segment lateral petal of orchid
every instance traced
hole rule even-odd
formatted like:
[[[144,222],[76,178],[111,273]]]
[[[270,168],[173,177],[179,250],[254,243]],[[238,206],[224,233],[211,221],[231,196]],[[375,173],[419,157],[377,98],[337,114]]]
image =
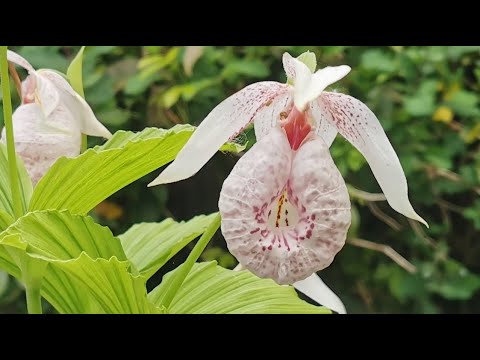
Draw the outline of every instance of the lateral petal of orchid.
[[[294,101],[297,108],[301,111],[305,109],[308,103],[319,97],[326,87],[341,79],[349,73],[351,69],[349,66],[345,65],[330,67],[326,67],[317,71],[313,76],[306,65],[296,59],[294,59],[296,77],[294,91]]]
[[[103,137],[108,139],[112,137],[111,132],[97,119],[88,103],[78,94],[73,89],[69,83],[60,75],[53,71],[47,70],[41,70],[39,73],[42,79],[46,79],[54,85],[60,94],[61,100],[70,110],[74,115],[76,123],[82,133],[87,135]]]
[[[346,314],[346,309],[344,305],[340,299],[321,279],[316,273],[315,273],[305,279],[292,284],[296,289],[318,303],[340,314]]]
[[[219,149],[225,142],[234,137],[248,125],[262,108],[269,105],[278,96],[284,93],[288,85],[269,81],[253,83],[226,99],[214,108],[200,124],[187,143],[178,154],[175,160],[152,182],[148,186],[170,183],[186,179],[197,173]]]
[[[293,95],[291,91],[291,87],[285,87],[273,100],[269,105],[268,103],[259,110],[255,116],[254,121],[254,127],[256,139],[258,141],[268,134],[272,128],[278,125],[281,121],[286,119],[287,115],[291,110],[293,103]]]
[[[27,70],[29,73],[35,71],[31,64],[28,61],[18,54],[10,50],[7,50],[7,60],[20,66]]]
[[[334,123],[330,113],[324,110],[321,103],[313,100],[310,104],[310,114],[313,118],[315,122],[315,133],[322,138],[329,148],[335,139],[338,132],[336,128],[333,124]],[[330,117],[330,119],[327,118]]]
[[[319,100],[320,105],[324,111],[328,112],[326,119],[332,123],[343,136],[363,154],[371,168],[374,175],[377,180],[391,207],[398,212],[412,219],[419,221],[428,227],[427,222],[416,213],[411,204],[408,197],[408,187],[406,178],[399,159],[379,121],[370,109],[362,102],[348,95],[337,93],[325,92]]]

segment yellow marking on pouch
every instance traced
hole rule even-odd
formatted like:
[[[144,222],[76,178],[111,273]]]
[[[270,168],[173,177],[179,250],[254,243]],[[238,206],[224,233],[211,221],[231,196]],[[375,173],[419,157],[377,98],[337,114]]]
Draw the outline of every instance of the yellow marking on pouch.
[[[281,213],[282,207],[286,199],[286,191],[284,191],[280,197],[277,203],[277,212],[275,225],[277,228],[281,226],[280,225],[279,223],[281,218]],[[287,221],[288,223],[288,220]],[[288,227],[288,224],[287,225]]]

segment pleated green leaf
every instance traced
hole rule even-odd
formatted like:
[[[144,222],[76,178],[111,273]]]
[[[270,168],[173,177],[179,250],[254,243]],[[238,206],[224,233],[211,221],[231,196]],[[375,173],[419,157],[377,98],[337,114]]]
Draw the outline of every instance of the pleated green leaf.
[[[83,252],[94,258],[108,258],[115,256],[121,260],[127,260],[119,239],[114,237],[109,228],[95,223],[91,217],[87,216],[73,215],[65,210],[60,211],[52,210],[38,211],[30,213],[19,219],[0,235],[0,241],[5,237],[16,234],[20,236],[23,241],[27,243],[29,252],[49,259],[70,260],[77,257]]]
[[[0,232],[4,230],[14,222],[14,217],[8,213],[4,210],[0,209]]]
[[[128,258],[142,274],[149,278],[172,257],[194,239],[202,234],[211,222],[216,213],[207,216],[203,215],[195,217],[187,222],[176,222],[171,219],[167,219],[159,223],[144,223],[136,224],[123,234],[118,236],[122,244]]]
[[[119,131],[105,144],[88,150],[76,158],[60,158],[50,169],[40,181],[35,188],[29,210],[68,209],[71,213],[80,214],[85,214],[106,198],[141,177],[172,161],[191,135],[194,128],[188,125],[181,125],[168,130],[148,128],[139,133]]]
[[[261,279],[246,270],[237,272],[220,267],[214,262],[197,263],[187,277],[168,308],[167,313],[190,313],[199,314],[203,313],[216,314],[242,314],[259,313],[263,314],[270,313],[295,313],[328,314],[332,312],[328,309],[312,305],[298,298],[297,294],[291,286],[280,286],[270,279]],[[148,296],[151,301],[158,306],[162,304],[162,295],[169,284],[176,269],[164,276],[162,283],[153,290]]]
[[[85,214],[109,196],[136,180],[173,160],[192,134],[195,128],[189,125],[178,125],[168,130],[153,128],[147,128],[138,133],[127,131],[119,131],[105,144],[88,150],[76,158],[60,158],[50,169],[40,181],[35,188],[29,210],[68,209],[71,213],[80,214]],[[240,151],[245,147],[229,143],[219,150],[234,152]]]
[[[162,310],[147,300],[146,284],[146,279],[142,276],[133,276],[130,270],[130,263],[127,261],[119,261],[115,256],[108,260],[100,258],[94,260],[84,253],[82,253],[79,258],[71,261],[55,262],[54,267],[62,270],[73,277],[80,283],[86,287],[99,304],[101,309],[106,313],[119,314],[141,314],[162,313]]]
[[[23,265],[33,263],[39,270],[41,261],[46,265],[41,290],[43,296],[61,313],[118,313],[159,312],[159,310],[147,300],[145,284],[146,279],[138,275],[138,271],[128,261],[118,238],[114,237],[108,228],[97,224],[89,216],[73,215],[65,210],[61,211],[49,210],[29,213],[14,223],[0,235],[0,266],[6,271],[19,278],[31,275],[22,273],[27,268]]]

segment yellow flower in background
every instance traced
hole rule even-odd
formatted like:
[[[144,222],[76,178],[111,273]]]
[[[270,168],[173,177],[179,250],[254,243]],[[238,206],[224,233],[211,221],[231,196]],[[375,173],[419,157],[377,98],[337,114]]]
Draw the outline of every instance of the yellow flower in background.
[[[440,106],[435,112],[433,115],[433,120],[438,122],[442,122],[447,124],[451,122],[453,120],[454,114],[452,110],[449,107],[445,106]]]

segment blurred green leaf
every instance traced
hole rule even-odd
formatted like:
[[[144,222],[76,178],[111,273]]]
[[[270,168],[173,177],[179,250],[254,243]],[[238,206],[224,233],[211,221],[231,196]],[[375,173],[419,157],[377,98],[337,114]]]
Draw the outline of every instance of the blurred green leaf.
[[[429,290],[440,295],[449,300],[464,300],[470,298],[480,287],[480,277],[471,273],[463,266],[454,260],[448,259],[445,263],[445,268],[446,272],[444,277],[435,282],[429,283]]]
[[[119,127],[125,124],[129,119],[131,115],[128,111],[123,110],[119,109],[115,109],[107,111],[99,112],[97,116],[103,124],[108,125]]]
[[[162,54],[148,55],[144,57],[139,61],[138,66],[141,75],[145,78],[153,75],[157,72],[170,65],[176,60],[179,59],[179,47],[173,47],[168,50],[166,54]]]
[[[138,95],[142,93],[152,84],[159,79],[159,75],[145,76],[142,74],[137,74],[128,79],[126,86],[124,90],[127,95],[133,96]]]
[[[263,78],[267,77],[270,73],[269,67],[263,62],[259,60],[248,60],[235,60],[227,63],[227,64],[223,70],[221,76],[224,78],[228,78],[230,79],[239,76],[243,76],[255,78]]]
[[[448,46],[448,50],[447,52],[450,59],[456,60],[463,55],[466,54],[474,52],[478,54],[479,52],[480,54],[480,46]]]
[[[9,285],[9,276],[7,272],[0,270],[0,299],[3,297],[7,290]]]
[[[453,109],[455,113],[461,116],[480,116],[480,111],[477,106],[478,106],[478,95],[472,92],[461,90],[454,94],[452,98],[447,102]]]
[[[66,72],[68,65],[68,60],[60,52],[60,46],[24,46],[18,50],[19,54],[28,60],[35,69],[54,69],[64,73]]]
[[[72,87],[80,96],[84,97],[83,82],[83,75],[82,71],[83,55],[85,47],[83,46],[79,51],[75,57],[70,64],[67,70],[67,76],[70,83]]]
[[[194,97],[200,92],[218,82],[214,79],[205,79],[199,81],[191,82],[186,84],[174,86],[169,89],[160,96],[159,100],[165,108],[169,108],[176,104],[181,97],[186,101],[190,101]]]
[[[415,116],[428,116],[434,113],[435,107],[435,95],[437,91],[437,81],[433,80],[425,80],[420,86],[413,96],[404,96],[404,105],[405,109],[410,115]]]
[[[476,199],[474,202],[473,206],[469,207],[470,208],[465,209],[463,213],[466,219],[468,219],[473,222],[474,227],[476,230],[480,230],[480,200]]]

